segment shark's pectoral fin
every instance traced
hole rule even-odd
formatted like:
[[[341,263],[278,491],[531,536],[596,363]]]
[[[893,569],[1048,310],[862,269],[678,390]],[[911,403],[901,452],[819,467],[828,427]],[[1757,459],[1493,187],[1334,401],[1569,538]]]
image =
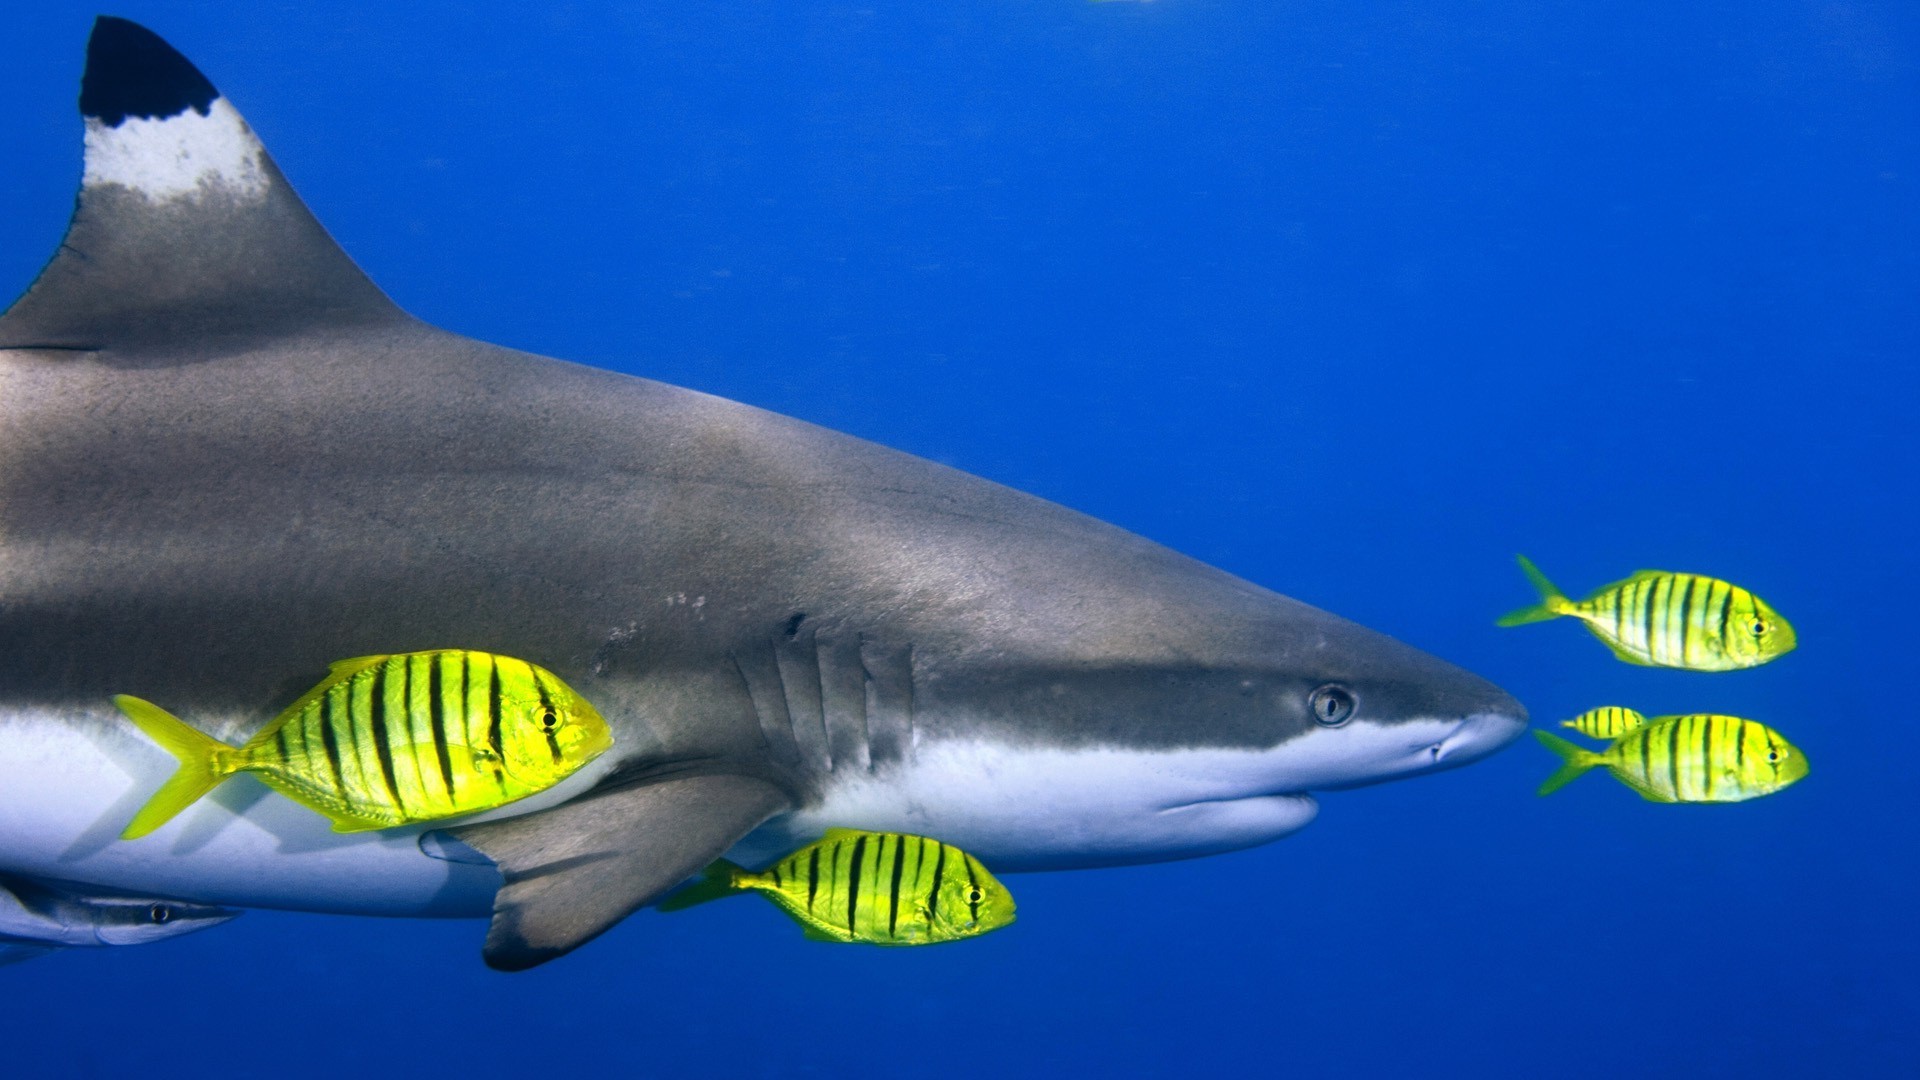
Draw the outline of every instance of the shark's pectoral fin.
[[[739,776],[711,775],[677,778],[597,792],[555,808],[515,818],[447,829],[448,835],[491,858],[505,879],[497,897],[483,956],[490,967],[508,971],[528,969],[574,949],[699,871],[766,819],[791,805],[788,795],[767,782]]]

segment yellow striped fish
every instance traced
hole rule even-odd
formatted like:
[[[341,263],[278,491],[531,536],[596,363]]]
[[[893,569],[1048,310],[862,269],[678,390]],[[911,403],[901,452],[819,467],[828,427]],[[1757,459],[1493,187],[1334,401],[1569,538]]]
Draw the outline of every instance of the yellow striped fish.
[[[796,852],[759,874],[722,860],[707,868],[703,880],[680,891],[659,906],[662,911],[675,911],[747,890],[761,892],[803,926],[809,939],[902,946],[931,944],[978,936],[1013,922],[1016,908],[1010,892],[968,853],[929,838],[900,834],[831,829],[821,840]]]
[[[1560,726],[1571,728],[1592,738],[1611,741],[1618,738],[1628,731],[1644,724],[1646,720],[1642,714],[1630,708],[1619,706],[1603,706],[1585,712],[1569,720],[1562,721]]]
[[[1757,666],[1791,651],[1796,645],[1795,633],[1786,620],[1751,592],[1717,579],[1688,573],[1643,570],[1622,581],[1602,587],[1582,601],[1571,601],[1523,556],[1518,557],[1519,564],[1541,595],[1542,603],[1514,611],[1498,620],[1499,627],[1515,626],[1567,615],[1579,619],[1622,660],[1633,664],[1705,671],[1722,671]]]
[[[1549,794],[1595,766],[1603,766],[1648,801],[1697,803],[1736,802],[1776,792],[1806,776],[1810,767],[1804,754],[1777,733],[1757,722],[1724,715],[1693,714],[1656,718],[1626,733],[1604,751],[1590,751],[1544,731],[1535,731],[1536,738],[1564,759],[1564,765],[1539,788],[1539,795]]]
[[[131,840],[152,833],[235,772],[252,772],[269,786],[330,818],[336,832],[364,831],[488,810],[550,788],[610,747],[613,735],[601,716],[554,674],[519,659],[466,650],[440,650],[345,660],[332,665],[329,676],[238,748],[213,739],[145,700],[121,694],[113,700],[139,728],[182,761],[178,770],[133,818],[121,836]]]

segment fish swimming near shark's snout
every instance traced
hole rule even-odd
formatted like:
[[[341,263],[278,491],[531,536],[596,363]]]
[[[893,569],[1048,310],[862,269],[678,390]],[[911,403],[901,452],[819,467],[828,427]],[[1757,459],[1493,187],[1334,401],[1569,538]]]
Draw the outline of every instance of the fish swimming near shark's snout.
[[[1188,858],[1264,843],[1305,827],[1318,811],[1315,795],[1476,761],[1516,737],[1526,713],[1499,688],[1425,653],[1065,508],[932,463],[733,401],[496,347],[427,326],[397,309],[323,232],[230,102],[174,49],[132,22],[99,20],[81,91],[86,154],[79,203],[59,253],[0,321],[0,821],[0,871],[221,904],[391,915],[492,916],[484,956],[496,968],[525,968],[575,948],[721,857],[761,866],[839,827],[933,837],[1013,872]],[[338,658],[450,646],[519,657],[553,672],[595,704],[614,731],[613,749],[551,789],[457,826],[336,835],[323,819],[244,778],[222,786],[137,845],[114,837],[174,763],[121,720],[109,697],[132,687],[236,746]]]

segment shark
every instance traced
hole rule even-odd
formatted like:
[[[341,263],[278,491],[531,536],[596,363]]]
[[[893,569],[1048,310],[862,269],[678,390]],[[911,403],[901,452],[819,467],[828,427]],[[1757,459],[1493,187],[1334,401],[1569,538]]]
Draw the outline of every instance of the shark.
[[[1486,757],[1525,729],[1526,709],[1494,684],[1413,647],[1063,507],[941,465],[738,402],[483,343],[423,323],[398,308],[326,234],[234,107],[194,65],[146,27],[104,16],[93,27],[80,94],[85,166],[65,241],[0,321],[0,873],[199,904],[390,916],[488,918],[482,957],[498,970],[523,970],[564,954],[660,899],[720,856],[760,866],[841,827],[925,835],[962,847],[998,872],[1095,868],[1211,855],[1279,840],[1315,820],[1318,794],[1446,770]],[[123,841],[118,833],[175,765],[111,705],[119,692],[152,699],[216,738],[241,743],[342,658],[440,648],[488,650],[543,665],[592,701],[614,729],[613,749],[553,789],[478,816],[349,835],[248,778],[227,784],[146,839]]]
[[[9,878],[0,874],[0,967],[71,948],[144,944],[210,928],[240,916],[240,911],[161,898],[119,895],[61,883]]]

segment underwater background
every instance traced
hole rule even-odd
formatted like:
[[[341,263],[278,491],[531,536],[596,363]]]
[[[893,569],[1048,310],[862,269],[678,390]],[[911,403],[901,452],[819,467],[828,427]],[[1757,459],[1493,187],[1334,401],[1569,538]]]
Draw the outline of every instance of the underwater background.
[[[1731,807],[1651,805],[1601,773],[1543,801],[1533,791],[1556,762],[1530,738],[1461,771],[1324,796],[1318,822],[1277,845],[1190,862],[1010,878],[1021,919],[1003,933],[935,949],[838,948],[809,942],[768,904],[744,899],[669,916],[644,911],[564,961],[511,977],[481,966],[482,924],[255,913],[212,931],[141,948],[78,950],[0,970],[0,1037],[8,1076],[862,1076],[1193,1075],[1909,1076],[1920,1074],[1920,709],[1916,709],[1916,360],[1920,350],[1920,6],[1909,1],[1486,2],[960,0],[892,5],[131,3],[119,6],[192,59],[243,113],[323,224],[404,309],[459,333],[733,397],[929,457],[1085,511],[1462,664],[1515,692],[1544,726],[1598,704],[1742,714],[1773,726],[1808,753],[1812,775],[1784,793]],[[1753,588],[1795,623],[1800,649],[1757,670],[1714,675],[1626,667],[1569,621],[1499,631],[1493,618],[1534,598],[1511,558],[1522,550],[1575,595],[1641,567],[1707,572]],[[62,0],[0,11],[0,304],[25,288],[62,236],[80,171],[78,84],[93,7]]]

